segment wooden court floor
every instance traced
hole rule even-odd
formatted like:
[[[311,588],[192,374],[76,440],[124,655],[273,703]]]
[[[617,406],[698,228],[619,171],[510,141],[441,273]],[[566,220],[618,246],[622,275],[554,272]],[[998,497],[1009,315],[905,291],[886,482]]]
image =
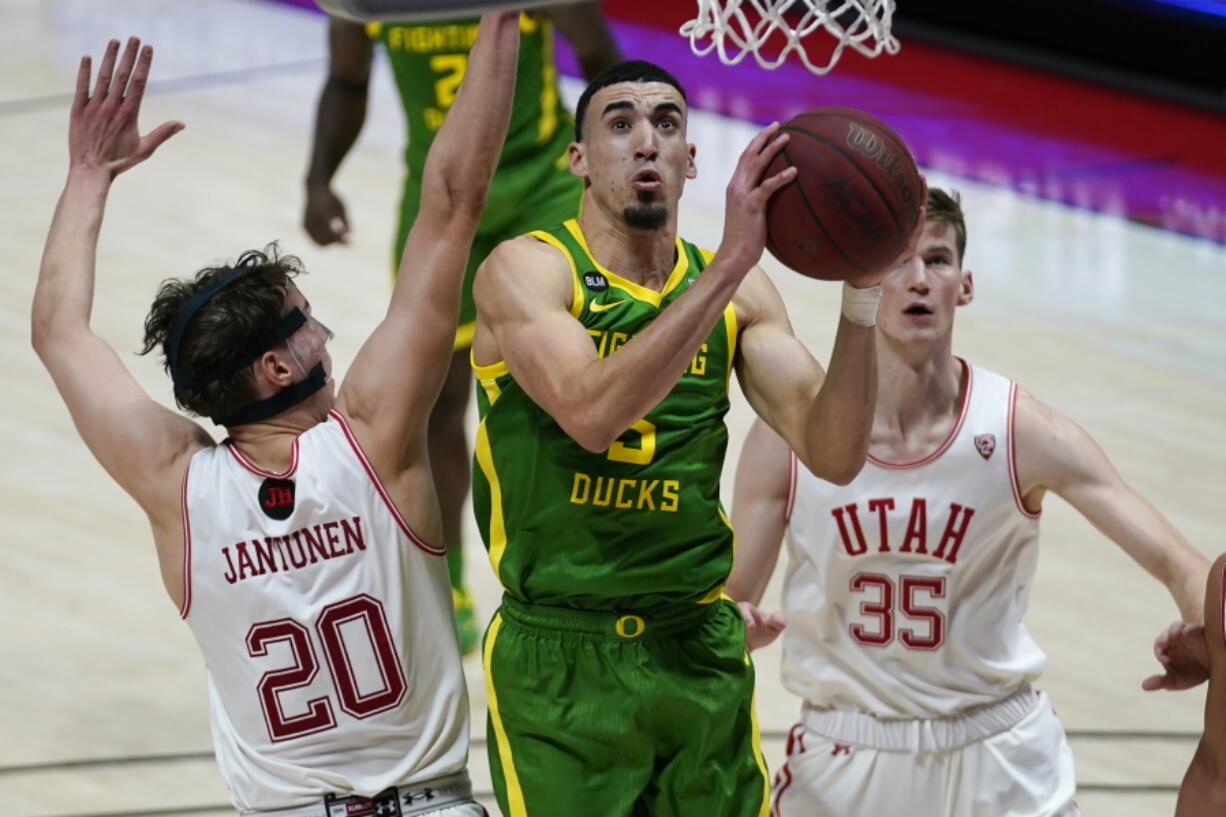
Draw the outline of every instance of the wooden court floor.
[[[99,52],[108,37],[138,33],[158,48],[144,123],[181,118],[188,129],[115,185],[101,241],[94,326],[117,347],[150,393],[170,404],[169,384],[155,360],[136,356],[144,314],[158,282],[277,239],[303,257],[312,274],[301,282],[320,317],[338,332],[332,352],[341,371],[386,305],[402,123],[385,69],[378,72],[367,129],[337,178],[355,229],[352,247],[320,250],[299,229],[304,169],[325,51],[322,18],[283,7],[233,0],[0,0],[0,235],[5,273],[0,279],[4,455],[0,464],[0,816],[227,814],[227,798],[210,757],[202,659],[160,587],[146,521],[87,454],[29,344],[28,313],[42,242],[66,170],[66,110],[78,56]],[[958,318],[956,352],[1010,376],[1084,425],[1097,438],[1128,480],[1164,510],[1195,546],[1210,556],[1226,548],[1221,528],[1226,449],[1226,248],[934,174],[929,182],[962,190],[969,220],[968,265],[976,271],[977,299]],[[1165,591],[1059,500],[1050,499],[1043,518],[1043,551],[1027,624],[1051,660],[1041,683],[1073,737],[1084,814],[1117,817],[1170,814],[1175,799],[1170,791],[1124,791],[1117,787],[1171,786],[1180,779],[1200,727],[1203,693],[1145,694],[1138,683],[1152,668],[1151,637],[1177,615]],[[752,127],[696,113],[690,125],[701,171],[682,203],[682,231],[700,244],[719,244],[723,185]],[[828,356],[838,305],[838,286],[802,280],[766,259],[765,264],[784,294],[798,332],[822,360]],[[778,650],[758,655],[760,717],[772,766],[782,759],[782,735],[799,709],[778,682]],[[479,787],[488,791],[479,661],[468,659],[475,742],[470,765]],[[491,613],[499,593],[471,526],[468,573],[483,615]],[[730,497],[732,465],[751,414],[738,394],[729,421],[733,438],[724,493]]]

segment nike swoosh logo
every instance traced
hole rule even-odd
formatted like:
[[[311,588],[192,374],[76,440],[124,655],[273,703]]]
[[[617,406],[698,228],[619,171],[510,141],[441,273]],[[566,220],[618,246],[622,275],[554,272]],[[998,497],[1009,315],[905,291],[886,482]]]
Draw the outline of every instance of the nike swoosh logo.
[[[626,302],[625,299],[605,304],[601,304],[593,302],[588,305],[591,312],[601,312],[618,306]]]

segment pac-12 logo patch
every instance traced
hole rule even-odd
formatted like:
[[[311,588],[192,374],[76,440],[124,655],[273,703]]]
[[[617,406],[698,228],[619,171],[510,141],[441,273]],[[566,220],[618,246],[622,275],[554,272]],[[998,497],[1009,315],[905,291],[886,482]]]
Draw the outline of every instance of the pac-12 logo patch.
[[[608,289],[609,284],[605,276],[601,273],[597,271],[586,271],[582,276],[585,286],[590,290],[594,292],[602,292]]]
[[[295,483],[290,480],[271,478],[266,478],[261,485],[258,494],[258,500],[261,508],[266,515],[275,520],[283,520],[289,517],[294,510],[295,500]]]
[[[996,447],[996,442],[994,434],[979,434],[974,437],[974,441],[976,448],[982,457],[986,460],[990,458]]]

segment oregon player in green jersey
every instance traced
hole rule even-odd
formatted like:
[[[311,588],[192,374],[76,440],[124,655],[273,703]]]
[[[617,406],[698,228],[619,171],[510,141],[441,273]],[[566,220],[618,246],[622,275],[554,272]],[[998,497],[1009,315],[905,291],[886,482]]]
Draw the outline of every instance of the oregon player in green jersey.
[[[439,494],[462,643],[466,653],[477,644],[472,605],[462,583],[461,511],[468,490],[469,462],[464,419],[472,383],[467,358],[475,315],[470,286],[475,269],[499,242],[534,229],[554,224],[576,214],[583,186],[565,167],[572,121],[559,96],[553,50],[553,28],[555,24],[574,48],[589,79],[620,59],[596,3],[581,3],[520,15],[521,45],[511,125],[472,250],[462,298],[452,366],[429,425],[429,447]],[[331,189],[331,180],[362,127],[366,109],[367,85],[375,42],[381,44],[387,54],[403,104],[408,133],[404,156],[407,171],[393,254],[393,270],[418,211],[425,156],[465,74],[478,20],[474,18],[406,24],[374,24],[368,27],[333,19],[329,29],[330,71],[320,99],[307,185],[305,228],[319,244],[346,243],[349,227],[343,203]]]
[[[768,813],[767,782],[752,705],[753,669],[745,650],[742,614],[720,591],[731,566],[733,535],[719,500],[729,380],[733,369],[749,402],[817,475],[845,485],[864,464],[875,399],[874,319],[880,281],[892,264],[845,285],[844,306],[828,373],[794,336],[778,293],[756,264],[765,245],[765,204],[773,192],[796,177],[793,168],[764,179],[766,168],[789,139],[775,124],[759,133],[744,152],[728,187],[723,244],[712,256],[677,238],[677,205],[686,179],[696,175],[695,148],[686,141],[687,98],[674,77],[647,62],[618,65],[589,86],[578,106],[570,169],[585,182],[584,204],[578,219],[501,244],[479,270],[474,288],[478,315],[472,352],[482,417],[475,448],[474,507],[492,562],[506,593],[484,639],[491,763],[499,805],[508,817],[586,814],[746,817]]]

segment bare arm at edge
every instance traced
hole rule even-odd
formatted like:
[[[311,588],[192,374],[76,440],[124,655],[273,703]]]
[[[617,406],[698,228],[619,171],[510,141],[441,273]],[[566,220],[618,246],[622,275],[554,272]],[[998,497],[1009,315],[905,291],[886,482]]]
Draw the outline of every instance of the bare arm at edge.
[[[759,605],[777,564],[787,525],[787,508],[791,490],[791,453],[784,441],[760,419],[755,419],[745,439],[737,465],[731,519],[736,538],[735,560],[725,590],[732,599]]]

